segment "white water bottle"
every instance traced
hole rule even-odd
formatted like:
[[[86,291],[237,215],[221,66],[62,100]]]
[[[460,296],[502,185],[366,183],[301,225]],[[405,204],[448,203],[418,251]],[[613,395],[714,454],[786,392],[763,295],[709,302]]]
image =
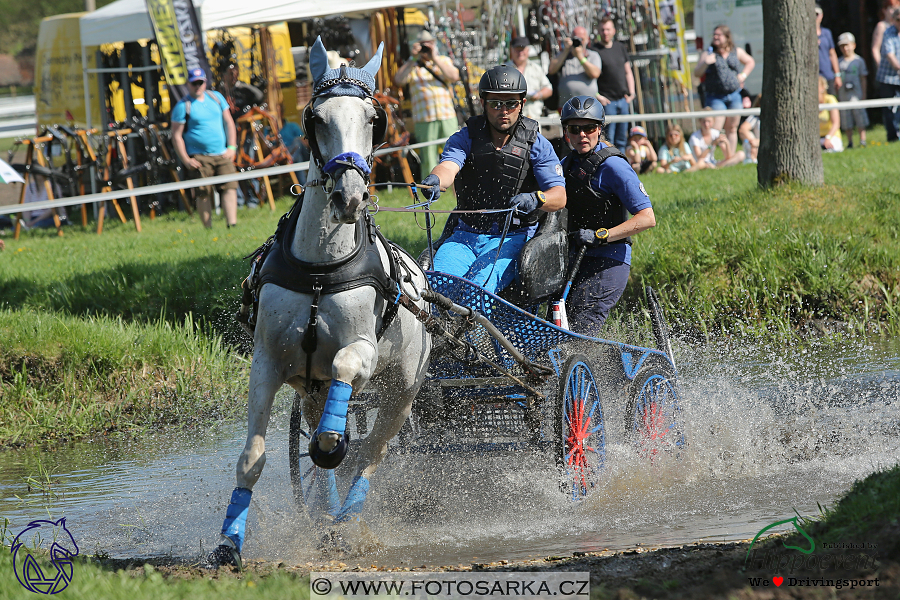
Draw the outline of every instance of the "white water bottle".
[[[569,329],[569,324],[567,318],[565,303],[563,300],[552,302],[551,307],[551,319],[553,324],[564,329]]]

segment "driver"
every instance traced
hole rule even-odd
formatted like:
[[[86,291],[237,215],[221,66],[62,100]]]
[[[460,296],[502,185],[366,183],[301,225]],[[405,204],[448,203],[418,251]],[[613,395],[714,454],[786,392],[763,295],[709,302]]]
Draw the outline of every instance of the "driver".
[[[423,181],[423,185],[434,186],[424,194],[433,201],[456,180],[458,210],[514,209],[508,231],[503,235],[509,211],[461,215],[452,233],[439,248],[434,258],[433,270],[465,278],[493,293],[497,293],[513,281],[516,275],[518,255],[527,240],[534,235],[541,212],[557,211],[566,205],[565,182],[558,159],[549,141],[541,135],[538,122],[520,115],[527,90],[525,78],[514,66],[502,65],[489,69],[480,79],[479,92],[484,114],[469,118],[465,127],[450,137],[445,146],[439,163]]]
[[[574,253],[579,246],[586,246],[587,250],[572,287],[569,316],[573,331],[595,335],[605,321],[609,312],[622,295],[630,274],[631,252],[631,236],[655,226],[656,222],[651,202],[642,184],[622,153],[601,136],[606,113],[599,101],[592,96],[576,96],[568,101],[561,110],[561,120],[567,142],[574,150],[562,161],[568,193],[568,227]],[[570,265],[574,257],[570,255]]]

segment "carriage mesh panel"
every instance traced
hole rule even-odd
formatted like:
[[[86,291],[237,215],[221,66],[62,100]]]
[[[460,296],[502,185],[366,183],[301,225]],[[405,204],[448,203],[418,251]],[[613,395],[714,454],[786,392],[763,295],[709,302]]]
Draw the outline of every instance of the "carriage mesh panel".
[[[561,343],[577,339],[590,339],[559,328],[519,308],[465,279],[429,270],[426,274],[432,289],[460,305],[474,309],[483,315],[521,352],[530,360],[547,364],[546,351],[558,347]],[[515,373],[522,373],[512,356],[481,326],[476,324],[466,335],[465,339],[476,346],[487,357],[495,360]],[[495,371],[490,375],[498,375]]]
[[[461,439],[494,439],[507,437],[520,439],[528,434],[528,429],[523,418],[524,408],[515,402],[510,404],[475,404],[468,411],[455,417],[450,423],[455,437]]]

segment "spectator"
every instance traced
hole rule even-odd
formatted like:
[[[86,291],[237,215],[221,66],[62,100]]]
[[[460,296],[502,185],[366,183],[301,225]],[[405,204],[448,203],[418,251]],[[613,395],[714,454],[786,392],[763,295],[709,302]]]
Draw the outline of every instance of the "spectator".
[[[816,21],[816,28],[818,40],[818,48],[819,74],[827,80],[828,84],[828,93],[833,95],[842,84],[837,56],[834,42],[832,34],[830,30],[821,26],[823,15],[823,10],[817,3],[815,7]]]
[[[411,47],[411,57],[399,68],[394,77],[394,82],[399,88],[409,83],[416,140],[421,143],[448,137],[454,134],[459,128],[452,96],[449,86],[460,80],[458,70],[449,58],[440,54],[436,48],[436,42],[434,36],[426,30],[422,30]],[[430,173],[438,162],[438,145],[431,145],[422,148],[421,173]]]
[[[720,131],[713,128],[714,120],[712,116],[706,116],[699,119],[700,129],[690,136],[689,144],[697,161],[699,169],[708,168],[720,168],[740,164],[745,158],[744,151],[732,152],[726,137],[720,135]],[[714,155],[716,147],[721,148],[724,158],[719,162]],[[708,107],[704,110],[713,110]]]
[[[309,162],[310,157],[310,153],[307,141],[303,135],[303,131],[299,125],[292,121],[286,121],[279,133],[285,146],[291,154],[292,160],[295,163]],[[308,170],[296,171],[299,185],[306,186]]]
[[[890,14],[891,26],[884,31],[881,53],[881,62],[876,73],[877,90],[880,98],[893,98],[900,97],[900,37],[898,37],[898,27],[900,27],[900,8],[893,8]],[[882,108],[882,115],[888,143],[898,141],[898,119],[900,115],[896,106]]]
[[[881,5],[880,16],[881,20],[877,23],[872,35],[872,41],[871,50],[876,70],[877,71],[881,61],[881,47],[885,30],[892,25],[890,14],[893,8],[900,7],[900,0],[883,0]]]
[[[841,152],[843,149],[843,141],[840,132],[840,114],[837,108],[821,110],[819,114],[820,136],[820,145],[823,150],[827,152]],[[827,93],[828,85],[827,81],[823,76],[819,76],[818,99],[819,104],[837,104],[837,100],[835,96]]]
[[[636,126],[631,129],[625,154],[630,164],[636,173],[641,174],[651,172],[656,168],[658,158],[655,150],[647,137],[646,130],[640,126]]]
[[[842,33],[838,39],[838,46],[842,54],[839,64],[843,86],[838,90],[838,98],[841,102],[865,100],[866,80],[868,73],[865,61],[855,53],[855,38],[852,33]],[[869,123],[865,109],[842,110],[840,117],[842,128],[848,139],[847,148],[853,148],[853,129],[857,129],[859,133],[860,146],[866,146],[866,129]]]
[[[189,71],[189,93],[176,104],[172,111],[172,139],[175,150],[185,167],[190,170],[193,178],[202,178],[235,173],[234,159],[236,148],[236,128],[226,99],[218,92],[207,90],[206,74],[201,67]],[[236,226],[237,210],[237,181],[218,185],[228,227]],[[212,228],[212,186],[200,186],[196,194],[197,209],[206,228]]]
[[[526,37],[520,36],[512,40],[510,50],[510,60],[505,64],[516,67],[524,76],[528,87],[525,104],[522,110],[522,116],[535,119],[543,115],[544,100],[552,95],[553,91],[550,81],[539,64],[529,60],[530,43]]]
[[[760,138],[760,119],[758,115],[750,115],[744,120],[739,129],[739,136],[743,143],[745,158],[744,162],[756,164],[758,160],[758,153]],[[751,107],[756,108],[760,106],[762,94],[758,94]]]
[[[703,76],[705,89],[704,106],[714,110],[732,110],[742,108],[741,88],[755,65],[754,59],[742,49],[735,47],[730,30],[726,25],[719,25],[714,29],[711,46],[700,54],[694,75],[698,77]],[[736,116],[716,117],[714,123],[717,130],[721,130],[724,125],[725,137],[730,145],[730,153],[735,153],[737,146],[737,131],[740,117]]]
[[[231,116],[235,119],[246,113],[253,106],[262,105],[265,97],[263,92],[255,86],[245,83],[239,79],[239,65],[231,64],[226,69],[223,75],[219,90],[228,102],[231,109]]]
[[[564,105],[571,98],[578,95],[597,96],[597,79],[600,75],[602,62],[599,54],[588,47],[589,37],[587,31],[584,27],[579,26],[574,29],[571,38],[565,38],[563,49],[550,61],[549,70],[550,75],[559,74],[559,79],[557,84],[558,100],[560,106]]]
[[[3,251],[5,248],[5,243],[1,238],[0,240],[0,251]]]
[[[431,202],[437,200],[441,190],[456,182],[457,205],[460,210],[514,209],[511,220],[507,211],[461,215],[452,232],[440,246],[434,257],[434,270],[466,278],[496,294],[514,280],[517,271],[519,254],[526,241],[535,234],[541,213],[562,209],[566,202],[565,180],[557,157],[549,141],[541,135],[538,122],[519,115],[528,88],[524,77],[515,67],[500,65],[487,70],[478,84],[484,115],[470,117],[465,126],[448,140],[439,165],[421,182],[430,189],[425,193]]]
[[[684,138],[682,128],[677,124],[672,124],[667,128],[666,135],[666,143],[660,148],[659,155],[660,166],[656,169],[658,173],[678,173],[698,170],[697,163]]]
[[[615,39],[616,31],[614,20],[607,15],[600,21],[600,41],[594,47],[601,59],[602,71],[597,80],[598,98],[604,107],[605,115],[630,115],[629,105],[635,96],[635,81],[631,63],[624,45]],[[622,152],[626,152],[628,124],[624,122],[618,123],[607,123],[604,137],[611,142]]]

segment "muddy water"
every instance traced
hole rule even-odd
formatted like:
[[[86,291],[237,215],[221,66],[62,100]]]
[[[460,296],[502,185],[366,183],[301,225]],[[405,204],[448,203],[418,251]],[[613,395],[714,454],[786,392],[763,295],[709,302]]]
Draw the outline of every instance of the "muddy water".
[[[443,565],[568,554],[580,551],[750,538],[767,524],[799,514],[816,515],[818,504],[830,505],[859,478],[900,461],[900,342],[882,341],[869,345],[825,345],[799,350],[749,345],[678,347],[684,419],[689,445],[681,459],[645,465],[613,432],[609,441],[606,479],[587,501],[572,505],[560,491],[552,458],[540,454],[432,456],[390,455],[375,476],[363,524],[346,532],[356,549],[346,564]],[[147,435],[136,439],[110,438],[73,444],[51,453],[28,450],[0,454],[0,518],[7,517],[13,535],[34,519],[67,517],[67,525],[84,553],[105,552],[115,557],[170,556],[192,560],[215,544],[234,479],[234,462],[243,445],[244,423],[222,423],[215,431],[191,432],[177,436]],[[269,432],[267,468],[254,492],[245,556],[299,563],[322,561],[315,528],[292,505],[287,462],[287,412],[290,396],[283,391]],[[612,429],[622,420],[618,407],[604,407]]]

